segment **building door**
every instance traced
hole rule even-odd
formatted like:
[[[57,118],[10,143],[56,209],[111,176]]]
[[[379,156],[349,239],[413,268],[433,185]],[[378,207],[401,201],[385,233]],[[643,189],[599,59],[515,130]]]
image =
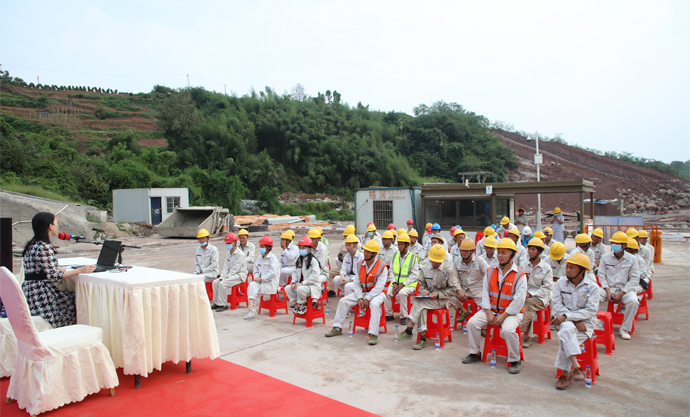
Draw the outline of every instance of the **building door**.
[[[161,223],[162,219],[162,201],[161,197],[150,197],[151,221],[151,225],[157,225]]]

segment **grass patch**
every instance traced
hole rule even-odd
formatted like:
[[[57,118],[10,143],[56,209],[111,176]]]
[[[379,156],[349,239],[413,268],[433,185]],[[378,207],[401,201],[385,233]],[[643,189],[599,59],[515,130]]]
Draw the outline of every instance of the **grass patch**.
[[[46,190],[40,187],[36,186],[28,185],[10,184],[6,184],[0,183],[0,187],[1,187],[5,190],[33,196],[55,200],[70,203],[78,203],[78,202],[54,192]]]

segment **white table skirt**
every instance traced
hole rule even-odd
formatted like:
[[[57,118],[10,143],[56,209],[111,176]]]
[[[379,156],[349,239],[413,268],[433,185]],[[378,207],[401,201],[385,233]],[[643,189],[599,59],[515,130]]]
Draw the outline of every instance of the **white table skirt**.
[[[110,351],[115,366],[124,368],[124,374],[146,376],[155,369],[160,370],[162,363],[169,361],[176,363],[194,358],[215,358],[219,356],[219,344],[214,320],[202,276],[135,266],[126,272],[104,272],[78,275],[74,277],[78,323],[103,328],[103,342]],[[77,265],[95,264],[95,260],[86,258],[67,258],[58,260],[60,265]]]

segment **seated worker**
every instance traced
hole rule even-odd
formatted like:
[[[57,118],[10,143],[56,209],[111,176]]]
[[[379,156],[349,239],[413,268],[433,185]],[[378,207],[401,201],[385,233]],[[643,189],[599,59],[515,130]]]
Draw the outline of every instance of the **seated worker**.
[[[550,248],[551,245],[553,241],[553,231],[551,227],[545,227],[543,231],[546,237],[545,242],[545,246]]]
[[[255,251],[255,247],[253,243],[248,242],[248,237],[249,235],[246,229],[241,229],[237,234],[239,241],[239,246],[240,250],[244,253],[247,265],[247,271],[251,273],[254,269]]]
[[[570,256],[576,253],[583,253],[589,257],[590,261],[590,265],[595,265],[595,256],[594,252],[591,247],[592,240],[589,235],[583,233],[576,235],[575,239],[576,247],[570,252]],[[588,279],[597,282],[594,274],[591,270],[586,273]]]
[[[414,229],[414,221],[411,219],[410,218],[407,222],[407,232],[409,236],[410,231]]]
[[[532,234],[531,228],[528,226],[521,231],[520,232],[520,242],[523,247],[526,247],[528,243],[531,239],[533,237]]]
[[[293,309],[293,314],[304,314],[307,310],[306,302],[308,297],[312,297],[312,305],[315,310],[320,308],[318,302],[322,294],[322,277],[321,266],[319,260],[314,254],[312,238],[306,236],[301,238],[298,243],[299,251],[299,255],[290,285],[285,288],[286,294],[291,303],[295,302]]]
[[[329,272],[328,283],[327,282],[328,294],[329,297],[336,296],[334,284],[334,279],[340,275],[344,257],[348,252],[346,245],[346,240],[349,235],[354,235],[355,231],[354,225],[348,225],[343,232],[343,240],[336,260],[335,265]]]
[[[394,256],[398,251],[397,246],[393,244],[395,238],[390,229],[383,233],[382,238],[382,246],[377,256],[377,258],[382,260],[386,265],[390,267]]]
[[[460,286],[458,300],[464,303],[468,297],[473,299],[478,306],[481,305],[484,276],[489,268],[487,261],[483,257],[475,255],[475,243],[470,239],[463,239],[459,245],[459,255],[452,258],[457,273]],[[462,322],[471,312],[465,309],[460,302],[458,305],[458,312],[456,312],[456,322]],[[490,248],[492,252],[495,248]]]
[[[295,264],[299,254],[299,250],[296,246],[291,244],[293,239],[293,234],[289,230],[282,233],[280,244],[281,249],[280,254],[280,277],[279,286],[285,287],[291,278],[295,268]]]
[[[654,273],[654,266],[655,250],[654,246],[650,244],[648,240],[649,236],[648,232],[645,230],[639,230],[639,245],[646,247],[649,250],[650,258],[648,261],[648,276],[649,278],[653,277]]]
[[[290,240],[291,238],[290,244],[294,246],[297,246],[297,242],[295,242],[296,235],[294,231],[291,229],[287,229],[286,232],[290,234]]]
[[[545,240],[546,242],[546,235],[541,231],[536,231],[532,234],[534,238],[539,238],[544,244],[544,248],[540,256],[543,260],[544,259],[549,255],[549,248],[550,247],[546,246]]]
[[[412,229],[408,235],[410,239],[410,251],[415,254],[419,256],[423,250],[423,246],[418,242],[418,232],[414,229]]]
[[[580,345],[593,336],[599,298],[597,284],[585,278],[585,273],[591,269],[589,258],[581,253],[576,253],[566,261],[566,277],[558,280],[553,291],[552,308],[551,312],[553,317],[552,323],[558,331],[559,349],[554,366],[562,371],[562,375],[556,383],[556,388],[562,390],[567,389],[571,384],[572,380],[580,381],[585,379],[585,375],[576,358],[581,352]]]
[[[548,306],[551,300],[554,283],[552,269],[545,260],[542,260],[540,256],[544,248],[542,240],[538,238],[533,238],[528,243],[528,254],[529,260],[521,265],[528,277],[526,298],[525,303],[525,309],[520,327],[523,334],[522,348],[529,348],[531,345],[531,339],[533,335],[533,319],[537,311],[541,310]]]
[[[460,228],[456,228],[454,232],[451,235],[453,239],[454,243],[449,252],[452,257],[453,262],[461,258],[460,247],[462,242],[466,236],[464,231]],[[474,242],[473,245],[474,248]]]
[[[228,250],[225,259],[223,270],[219,278],[213,281],[212,285],[213,289],[213,305],[210,307],[217,312],[221,312],[227,310],[227,299],[234,286],[245,282],[247,278],[247,264],[245,254],[238,248],[238,237],[233,233],[228,233],[225,238],[225,243]]]
[[[483,255],[485,252],[484,243],[487,238],[492,237],[498,242],[497,235],[496,231],[491,227],[489,226],[484,229],[484,236],[476,243],[476,247],[477,255]]]
[[[522,263],[526,262],[528,258],[526,249],[519,240],[520,238],[520,234],[517,228],[513,228],[508,231],[508,238],[512,240],[516,243],[517,250],[516,261],[516,265],[522,265]]]
[[[308,237],[312,240],[313,246],[313,254],[318,260],[321,271],[321,276],[320,280],[322,284],[327,281],[328,277],[328,268],[329,258],[327,246],[321,241],[322,237],[321,232],[318,228],[313,228],[308,231]]]
[[[327,252],[327,259],[330,259],[330,251],[329,253],[330,242],[324,235],[322,227],[318,226],[315,227],[318,231],[321,237],[319,241],[321,243],[322,243]]]
[[[523,208],[519,208],[518,211],[518,215],[515,219],[515,225],[522,234],[522,232],[525,226],[529,226],[527,218],[525,215],[525,212]]]
[[[424,246],[425,247],[427,243],[433,234],[432,228],[433,224],[431,223],[427,223],[425,227],[425,232],[422,239],[422,246]]]
[[[247,291],[249,306],[249,312],[245,315],[244,319],[251,319],[256,315],[255,300],[257,296],[260,298],[265,295],[271,295],[276,294],[279,286],[280,274],[280,262],[271,252],[273,246],[273,242],[271,236],[265,236],[259,241],[260,249],[259,247],[260,256],[255,263],[253,274],[254,276],[254,281],[249,283]]]
[[[405,325],[407,321],[408,310],[407,305],[408,296],[415,292],[420,267],[419,262],[419,258],[409,250],[410,242],[410,237],[406,234],[401,234],[398,238],[398,251],[395,252],[392,263],[390,266],[388,279],[390,284],[386,292],[384,303],[386,316],[386,320],[390,321],[394,320],[392,304],[392,299],[395,297],[400,306],[400,312],[401,324]]]
[[[625,251],[628,243],[628,236],[623,232],[617,232],[610,238],[612,251],[602,256],[599,269],[599,281],[605,293],[605,299],[601,302],[618,302],[625,305],[624,318],[619,333],[622,339],[629,340],[633,322],[636,316],[639,304],[636,292],[636,288],[639,284],[640,275],[638,262],[635,256]]]
[[[343,264],[340,271],[340,275],[334,278],[334,289],[336,288],[343,292],[345,297],[346,296],[354,292],[354,280],[357,273],[356,267],[364,258],[362,253],[358,251],[359,239],[353,234],[346,236],[346,248],[347,252],[343,259]]]
[[[364,259],[356,267],[357,273],[354,278],[354,292],[340,299],[335,315],[334,326],[325,336],[330,337],[342,335],[342,327],[348,312],[353,306],[358,305],[360,312],[364,312],[368,307],[370,311],[369,336],[368,345],[376,345],[378,341],[379,327],[381,315],[381,306],[385,297],[383,292],[388,274],[388,268],[385,263],[376,257],[379,250],[378,243],[374,241],[369,241],[364,246]]]
[[[367,227],[367,233],[363,236],[362,240],[363,244],[365,244],[370,241],[373,240],[375,241],[380,245],[378,246],[382,246],[381,235],[377,232],[376,227],[373,223],[369,223]]]
[[[445,249],[440,244],[436,244],[431,247],[428,256],[428,261],[421,265],[418,277],[419,287],[419,296],[415,298],[409,315],[406,329],[395,337],[399,340],[412,340],[412,333],[415,323],[421,340],[413,346],[413,350],[420,350],[427,346],[425,334],[427,327],[427,309],[451,308],[453,298],[457,301],[459,286],[456,273]]]
[[[441,233],[441,226],[437,223],[432,224],[432,232],[434,232],[427,241],[425,245],[424,244],[424,249],[422,253],[421,259],[426,259],[428,252],[432,245],[437,244],[442,244],[447,253],[449,253],[448,245]],[[434,241],[435,238],[438,241]]]
[[[479,257],[485,260],[489,267],[498,267],[499,263],[496,254],[497,254],[496,250],[498,243],[494,237],[490,237],[484,240],[484,254],[480,255]]]
[[[520,338],[516,330],[522,320],[527,289],[527,274],[516,265],[517,248],[513,240],[505,238],[498,243],[498,252],[499,268],[490,267],[484,281],[481,307],[486,314],[476,313],[469,321],[467,327],[469,339],[469,355],[461,361],[466,364],[481,361],[480,345],[481,335],[481,330],[486,328],[488,324],[501,327],[501,336],[506,342],[508,353],[509,373],[518,374],[521,370],[520,347]],[[489,337],[488,331],[486,337]]]
[[[455,231],[459,228],[456,226],[452,226],[454,227],[451,227],[449,232],[450,236],[450,238],[448,242],[447,243],[448,249],[448,253],[450,254],[452,250],[452,248],[456,246],[456,243],[454,237],[454,235]]]
[[[505,233],[505,232],[509,231],[514,228],[517,229],[515,225],[510,222],[510,218],[508,217],[503,217],[500,222],[500,225],[498,226],[498,230],[496,231],[499,236],[499,237],[503,237]],[[520,232],[518,230],[518,237]]]
[[[649,285],[650,280],[647,274],[647,271],[644,267],[644,261],[640,255],[638,250],[639,246],[638,242],[632,238],[628,238],[628,243],[625,249],[625,251],[633,255],[637,258],[640,274],[639,284],[636,288],[636,294],[638,294],[638,301],[641,301],[641,296],[639,295],[647,289]]]
[[[638,248],[639,246],[638,252],[640,256],[644,261],[644,265],[640,265],[640,271],[643,267],[647,269],[649,265],[653,263],[653,258],[651,253],[646,246],[640,244],[641,240],[639,233],[635,228],[629,228],[626,232],[629,238],[632,238],[638,242]]]
[[[209,243],[210,239],[210,233],[205,229],[199,229],[197,236],[200,245],[196,249],[195,263],[194,265],[196,275],[204,275],[204,282],[213,282],[218,277],[219,269],[219,253],[217,247]]]
[[[594,253],[594,263],[591,267],[591,269],[596,275],[598,272],[598,268],[601,258],[607,251],[605,246],[602,242],[604,238],[604,234],[602,228],[597,228],[592,231],[590,238],[592,241],[592,249]]]
[[[550,249],[549,258],[546,259],[547,263],[552,269],[552,273],[554,281],[558,281],[558,279],[565,277],[565,261],[570,257],[566,253],[566,248],[563,243],[554,241]]]

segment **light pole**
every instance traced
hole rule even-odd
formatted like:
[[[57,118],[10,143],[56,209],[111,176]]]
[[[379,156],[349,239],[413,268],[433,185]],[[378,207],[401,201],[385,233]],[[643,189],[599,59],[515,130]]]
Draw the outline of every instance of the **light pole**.
[[[536,152],[534,156],[534,164],[536,165],[537,173],[537,182],[540,182],[540,165],[542,164],[543,160],[542,156],[539,152],[539,136],[537,131],[534,136],[536,141]],[[541,206],[540,193],[538,193],[538,206],[536,222],[537,222],[537,230],[542,230],[541,219]],[[527,141],[531,141],[531,138],[528,134]]]

